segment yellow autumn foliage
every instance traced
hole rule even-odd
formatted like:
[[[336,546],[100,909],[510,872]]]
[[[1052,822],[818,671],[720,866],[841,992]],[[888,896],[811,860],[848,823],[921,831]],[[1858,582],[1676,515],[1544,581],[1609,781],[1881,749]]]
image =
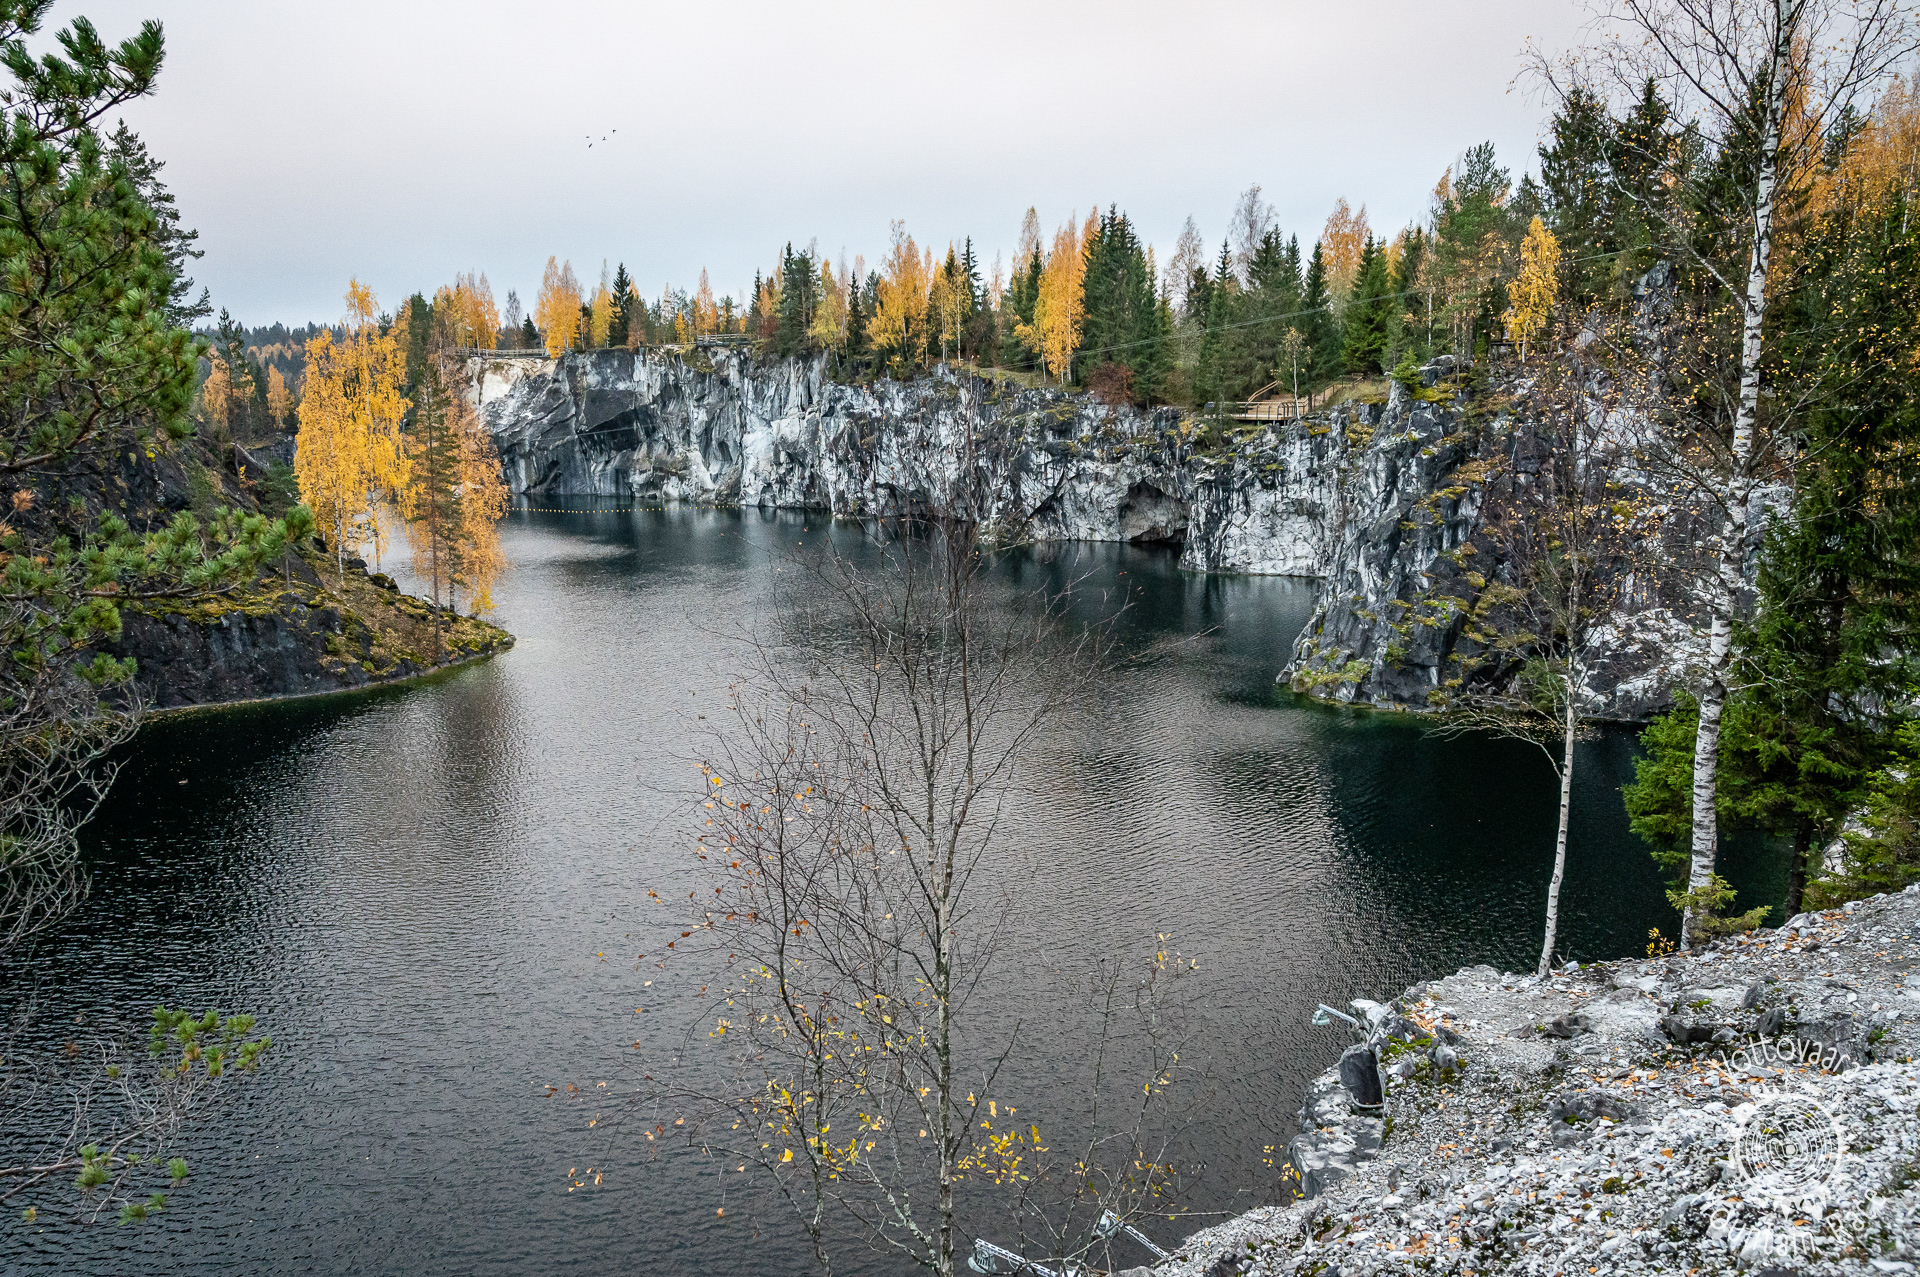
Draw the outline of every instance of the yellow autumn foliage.
[[[399,493],[406,483],[406,462],[401,443],[401,423],[410,404],[402,389],[405,383],[404,328],[397,325],[383,335],[376,320],[377,302],[371,290],[355,279],[349,285],[344,338],[338,342],[325,330],[308,342],[305,388],[299,407],[295,473],[303,500],[331,541],[342,570],[347,544],[371,543],[377,558],[385,540],[375,512],[379,503]]]
[[[930,277],[932,273],[931,254],[923,254],[900,221],[891,222],[892,243],[881,272],[874,316],[868,331],[876,351],[889,352],[894,359],[910,367],[923,363],[927,345],[927,313]]]
[[[1084,321],[1085,237],[1070,217],[1057,231],[1043,268],[1032,324],[1018,324],[1015,329],[1016,338],[1041,357],[1045,368],[1063,383],[1071,374],[1071,356],[1079,344]],[[1097,208],[1088,223],[1090,228],[1097,226]]]
[[[536,301],[534,311],[535,322],[543,334],[545,348],[549,356],[557,356],[576,345],[579,334],[580,309],[582,301],[580,287],[570,262],[563,264],[550,255]]]
[[[1558,292],[1558,269],[1561,257],[1560,245],[1537,214],[1532,220],[1520,249],[1521,264],[1519,272],[1507,287],[1509,306],[1503,317],[1510,339],[1520,342],[1523,363],[1527,344],[1546,327]]]

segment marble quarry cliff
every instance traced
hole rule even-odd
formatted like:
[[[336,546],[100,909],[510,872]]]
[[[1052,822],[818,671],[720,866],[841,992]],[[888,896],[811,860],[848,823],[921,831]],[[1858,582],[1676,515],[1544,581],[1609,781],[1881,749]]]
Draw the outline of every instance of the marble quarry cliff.
[[[944,370],[910,382],[840,383],[828,379],[824,358],[767,360],[739,350],[650,350],[543,355],[500,353],[474,358],[469,375],[513,493],[537,500],[584,496],[812,510],[855,519],[937,508],[963,487],[961,458],[971,450],[984,523],[1016,540],[1157,543],[1178,549],[1182,566],[1194,571],[1315,577],[1326,586],[1280,677],[1328,701],[1422,709],[1461,640],[1458,600],[1471,593],[1459,554],[1479,533],[1480,475],[1501,456],[1508,434],[1489,413],[1471,413],[1462,401],[1394,385],[1385,402],[1347,402],[1301,419],[1266,423],[1210,423],[1178,410],[1111,407],[1087,395],[1029,390]],[[1665,706],[1691,631],[1657,606],[1621,618],[1615,652],[1587,691],[1598,715],[1636,719]],[[1422,371],[1429,387],[1453,371],[1444,361]]]

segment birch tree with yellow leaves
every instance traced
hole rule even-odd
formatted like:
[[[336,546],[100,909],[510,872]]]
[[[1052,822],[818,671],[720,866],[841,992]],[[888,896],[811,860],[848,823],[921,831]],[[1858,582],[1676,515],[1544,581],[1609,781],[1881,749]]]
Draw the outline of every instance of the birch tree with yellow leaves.
[[[807,334],[810,345],[819,350],[837,351],[844,346],[846,339],[847,311],[847,295],[845,287],[836,278],[830,263],[823,257],[820,265],[819,286],[819,299]]]
[[[912,368],[924,363],[928,338],[927,314],[930,277],[932,273],[930,254],[925,256],[905,230],[903,220],[891,222],[892,243],[879,279],[876,308],[868,333],[876,351],[888,354],[898,367]]]
[[[410,404],[405,394],[405,354],[397,327],[382,335],[376,317],[377,302],[371,290],[355,279],[349,285],[344,339],[337,343],[326,329],[308,343],[305,391],[300,403],[295,472],[303,500],[331,540],[342,579],[348,541],[371,541],[378,556],[383,538],[377,517],[378,503],[404,488],[407,468],[401,440],[401,423]]]
[[[590,327],[586,347],[599,350],[608,346],[612,330],[615,305],[606,262],[604,260],[600,280],[587,305]]]
[[[578,337],[581,300],[580,286],[569,261],[563,264],[550,255],[535,305],[535,322],[542,332],[546,351],[550,357],[556,357],[574,346]]]
[[[433,301],[434,340],[438,343],[460,348],[493,349],[497,347],[500,319],[485,273],[467,272],[456,276],[453,286],[443,286],[436,290]]]
[[[698,284],[692,302],[692,322],[695,336],[711,334],[719,330],[719,309],[712,290],[707,269],[703,267],[700,273]]]
[[[1364,244],[1371,233],[1365,204],[1355,213],[1344,198],[1340,198],[1325,224],[1321,239],[1330,291],[1337,311],[1343,310],[1359,270]]]
[[[293,396],[283,375],[277,367],[270,367],[268,371],[268,411],[273,427],[277,430],[285,427],[293,411]]]
[[[1510,338],[1520,343],[1521,363],[1525,363],[1527,343],[1547,325],[1558,290],[1558,273],[1561,251],[1556,239],[1537,214],[1533,219],[1520,248],[1521,268],[1507,288],[1509,306],[1503,317]]]
[[[214,438],[224,438],[228,433],[230,401],[233,393],[233,383],[225,361],[216,353],[209,353],[210,372],[200,387],[200,418]]]
[[[453,573],[450,579],[449,604],[457,603],[452,590],[465,589],[470,616],[493,610],[492,588],[507,564],[496,528],[506,511],[509,499],[497,447],[466,393],[458,393],[451,402],[451,429],[458,446],[459,520]]]
[[[1026,347],[1039,355],[1045,368],[1064,385],[1071,374],[1072,354],[1078,346],[1084,321],[1084,289],[1085,267],[1084,241],[1080,230],[1070,217],[1057,231],[1043,270],[1032,323],[1016,325],[1015,335]]]

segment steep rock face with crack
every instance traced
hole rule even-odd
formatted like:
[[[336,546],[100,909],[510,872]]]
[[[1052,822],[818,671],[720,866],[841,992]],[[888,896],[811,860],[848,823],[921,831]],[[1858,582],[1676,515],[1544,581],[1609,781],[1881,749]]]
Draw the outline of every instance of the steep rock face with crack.
[[[1170,409],[1114,409],[1085,396],[1019,389],[942,372],[909,383],[839,384],[826,378],[824,360],[758,360],[742,351],[649,351],[476,358],[471,375],[513,492],[534,497],[593,496],[828,511],[839,517],[870,517],[941,507],[970,492],[988,527],[1014,539],[1153,542],[1180,546],[1183,566],[1192,570],[1319,577],[1327,586],[1279,676],[1300,692],[1344,703],[1421,709],[1457,655],[1470,653],[1460,615],[1496,556],[1480,529],[1482,478],[1507,459],[1511,432],[1499,409],[1475,409],[1443,384],[1457,371],[1444,359],[1425,369],[1420,390],[1394,385],[1386,403],[1346,403],[1303,420],[1212,429]],[[1587,690],[1595,715],[1637,719],[1666,705],[1693,627],[1652,608],[1619,621],[1619,641]]]
[[[831,511],[835,516],[862,517],[941,507],[963,489],[978,494],[988,524],[1025,539],[1162,542],[1183,547],[1183,563],[1194,569],[1311,576],[1320,574],[1332,444],[1298,427],[1258,431],[1231,448],[1199,453],[1176,411],[1111,408],[1083,396],[1015,389],[942,373],[908,383],[840,384],[825,379],[823,360],[757,361],[744,353],[698,351],[689,353],[602,351],[560,357],[493,357],[475,360],[474,381],[513,492],[538,497],[585,495]],[[976,472],[962,474],[970,438]]]

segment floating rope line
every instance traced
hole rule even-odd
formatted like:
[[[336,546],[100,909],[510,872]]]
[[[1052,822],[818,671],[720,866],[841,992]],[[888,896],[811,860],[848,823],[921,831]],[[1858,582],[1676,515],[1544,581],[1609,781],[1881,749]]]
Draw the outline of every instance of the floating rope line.
[[[747,506],[740,503],[702,503],[696,502],[664,505],[580,509],[570,508],[522,506],[514,508],[514,512],[525,513],[592,514],[611,513],[658,512],[690,508],[697,509],[759,509],[759,506]]]

